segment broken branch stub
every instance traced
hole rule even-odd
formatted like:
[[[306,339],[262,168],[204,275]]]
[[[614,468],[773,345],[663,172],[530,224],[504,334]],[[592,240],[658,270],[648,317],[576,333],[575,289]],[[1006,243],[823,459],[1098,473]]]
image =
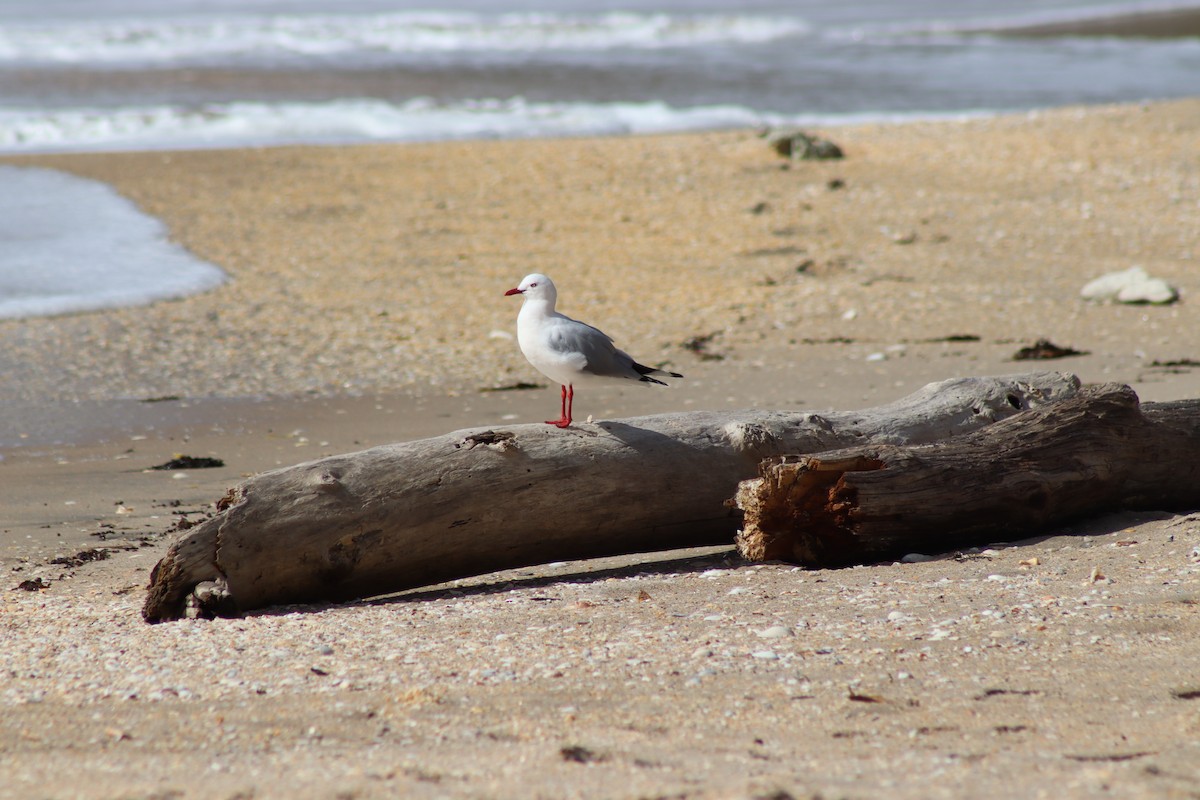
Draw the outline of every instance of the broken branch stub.
[[[1074,375],[1048,372],[1014,376],[958,379],[930,385],[894,403],[868,410],[822,414],[770,411],[676,413],[584,424],[562,430],[544,425],[515,425],[500,431],[473,430],[327,458],[257,475],[232,489],[214,517],[184,532],[154,568],[142,615],[150,622],[186,615],[229,615],[273,604],[334,601],[363,598],[504,569],[556,561],[732,542],[741,519],[726,503],[739,481],[754,476],[761,459],[787,452],[817,452],[860,442],[899,443],[932,441],[974,430],[1021,411],[1072,396],[1080,384]]]
[[[970,434],[930,444],[866,446],[806,456],[789,456],[763,461],[758,478],[741,482],[734,502],[746,515],[738,540],[739,553],[751,560],[785,560],[813,567],[832,567],[897,558],[908,553],[938,553],[969,546],[1025,538],[1075,519],[1121,509],[1179,510],[1200,507],[1200,400],[1148,404],[1140,408],[1136,394],[1128,386],[1089,387],[1062,402],[1030,410]]]

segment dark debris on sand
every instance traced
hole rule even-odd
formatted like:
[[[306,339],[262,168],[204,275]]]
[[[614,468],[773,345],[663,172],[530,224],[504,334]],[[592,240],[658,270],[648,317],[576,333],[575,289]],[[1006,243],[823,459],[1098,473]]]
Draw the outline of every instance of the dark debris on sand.
[[[1045,339],[1040,339],[1031,346],[1021,348],[1013,357],[1014,360],[1045,360],[1076,356],[1088,355],[1087,351],[1080,351],[1072,348],[1059,346]]]
[[[178,455],[162,464],[149,468],[153,470],[171,470],[217,468],[224,467],[225,463],[220,459],[208,457],[196,457],[185,455]]]

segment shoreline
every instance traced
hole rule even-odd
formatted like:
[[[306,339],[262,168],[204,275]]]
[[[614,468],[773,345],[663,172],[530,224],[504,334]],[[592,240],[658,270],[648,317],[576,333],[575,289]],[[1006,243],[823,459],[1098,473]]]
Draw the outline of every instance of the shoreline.
[[[0,323],[7,382],[0,387],[0,425],[27,445],[0,448],[4,507],[0,627],[10,655],[0,695],[0,797],[216,793],[222,796],[505,797],[685,796],[693,800],[772,796],[1042,796],[1170,796],[1200,781],[1189,684],[1200,640],[1200,521],[1195,514],[1115,514],[925,562],[822,571],[743,563],[721,548],[544,565],[358,603],[269,609],[237,619],[144,625],[138,614],[147,577],[178,519],[198,520],[242,476],[319,457],[467,427],[542,421],[557,409],[558,393],[523,362],[512,336],[518,307],[501,293],[533,270],[554,276],[563,312],[598,324],[638,358],[688,375],[670,390],[584,389],[574,399],[579,420],[691,409],[856,409],[891,401],[943,377],[1055,370],[1134,385],[1145,401],[1200,397],[1200,285],[1195,274],[1200,205],[1194,158],[1200,100],[1059,110],[984,119],[843,127],[828,133],[848,154],[842,162],[784,162],[750,131],[630,138],[2,158],[106,180],[168,226],[173,239],[233,276],[217,291],[139,309]],[[1178,287],[1183,300],[1171,306],[1089,305],[1078,297],[1087,280],[1137,263]],[[1013,362],[1014,352],[1040,338],[1088,352],[1072,359]],[[148,470],[179,453],[223,459],[217,469]],[[68,432],[104,429],[99,441],[57,444]],[[72,408],[94,418],[57,423]],[[542,388],[492,392],[524,381]],[[45,589],[12,590],[37,577]],[[71,560],[89,548],[108,557]]]
[[[599,321],[646,362],[687,365],[697,360],[680,343],[720,330],[715,346],[850,339],[884,346],[954,334],[956,325],[986,339],[1019,341],[1025,330],[1082,341],[1114,319],[1122,327],[1141,319],[1138,309],[1080,306],[1062,278],[1085,280],[1142,261],[1162,260],[1167,280],[1186,280],[1187,242],[1176,242],[1167,223],[1181,212],[1174,163],[1146,161],[1168,188],[1157,192],[1138,158],[1095,148],[1120,148],[1127,127],[1152,153],[1184,147],[1196,100],[1137,105],[1085,107],[962,120],[841,126],[831,135],[851,150],[847,160],[787,165],[749,131],[635,137],[4,157],[0,161],[62,169],[106,182],[168,225],[173,240],[230,273],[232,282],[211,292],[149,306],[61,317],[0,320],[8,381],[0,400],[36,406],[52,393],[62,400],[283,396],[406,391],[445,393],[500,387],[533,376],[511,340],[515,306],[500,295],[534,268],[566,280],[562,310]],[[1144,333],[1146,361],[1179,359],[1160,329],[1190,312],[1187,302],[1155,312]],[[1147,198],[1148,231],[1135,231],[1114,209],[1133,206],[1117,196],[1107,208],[1093,200],[1130,189]],[[1017,299],[1040,305],[1046,326],[1024,307],[1019,322],[1001,306],[1022,281],[1056,295]],[[1021,229],[1022,242],[998,230],[976,205],[995,202]],[[982,321],[998,329],[992,336],[954,306],[971,301],[973,289],[983,289]],[[1010,272],[988,293],[985,259]],[[922,193],[890,208],[880,197],[909,191],[906,181]],[[1061,195],[1015,202],[1003,193],[1037,190]],[[542,165],[562,163],[578,174],[552,177]],[[660,308],[654,315],[636,313],[642,297]],[[890,313],[900,326],[895,333],[879,325]],[[854,305],[872,304],[881,306],[868,317]],[[704,290],[688,293],[672,274]],[[983,157],[993,147],[1007,165]]]

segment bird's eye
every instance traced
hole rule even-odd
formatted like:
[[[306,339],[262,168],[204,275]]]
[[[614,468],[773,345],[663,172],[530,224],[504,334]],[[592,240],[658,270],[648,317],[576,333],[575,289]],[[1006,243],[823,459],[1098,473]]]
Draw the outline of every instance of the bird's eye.
[[[529,285],[529,288],[533,288],[539,285],[535,282]]]

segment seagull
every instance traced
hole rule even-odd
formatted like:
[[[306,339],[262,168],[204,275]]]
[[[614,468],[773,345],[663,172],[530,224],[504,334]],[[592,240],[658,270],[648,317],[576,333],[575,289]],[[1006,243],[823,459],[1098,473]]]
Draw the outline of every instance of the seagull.
[[[537,370],[561,386],[561,415],[559,419],[545,421],[560,428],[567,428],[572,423],[573,385],[583,379],[624,379],[667,386],[665,382],[650,376],[658,375],[679,378],[683,375],[643,365],[615,346],[611,338],[601,330],[554,311],[558,292],[550,278],[539,272],[525,276],[518,286],[505,292],[505,296],[522,295],[523,299],[517,322],[518,343],[523,354]]]

